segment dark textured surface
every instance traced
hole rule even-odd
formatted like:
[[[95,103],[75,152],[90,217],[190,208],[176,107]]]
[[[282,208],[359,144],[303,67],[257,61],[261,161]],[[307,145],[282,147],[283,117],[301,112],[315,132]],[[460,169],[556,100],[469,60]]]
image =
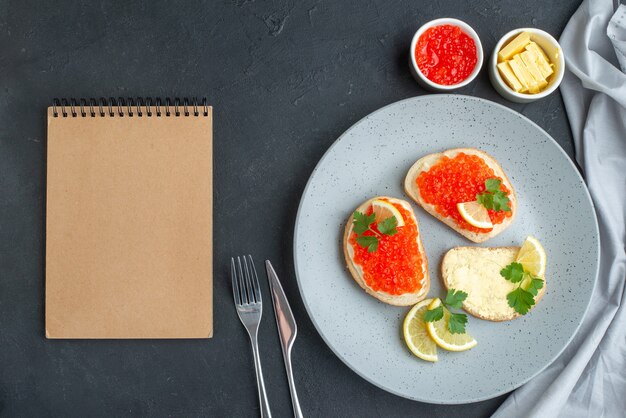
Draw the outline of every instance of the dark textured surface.
[[[294,279],[291,242],[298,201],[308,177],[320,157],[337,136],[363,116],[388,103],[424,93],[411,78],[406,61],[411,36],[422,22],[441,16],[461,17],[478,31],[487,54],[502,34],[516,27],[536,26],[558,36],[579,2],[504,1],[442,2],[419,1],[325,2],[234,1],[209,3],[189,2],[33,2],[0,0],[0,416],[254,416],[258,411],[252,361],[246,334],[235,315],[226,270],[229,255],[250,252],[259,260],[271,258],[294,308],[301,329],[294,350],[295,375],[305,416],[489,416],[505,397],[469,405],[440,406],[417,403],[388,394],[358,377],[332,354],[314,329],[304,309]],[[215,110],[215,337],[209,341],[49,341],[44,338],[43,309],[44,291],[45,109],[53,97],[98,97],[103,96],[207,96]],[[571,137],[559,93],[530,105],[513,105],[496,95],[484,70],[476,82],[459,92],[491,99],[516,109],[544,128],[572,155]],[[291,409],[272,311],[268,306],[260,332],[261,352],[270,402],[276,417],[289,416]]]

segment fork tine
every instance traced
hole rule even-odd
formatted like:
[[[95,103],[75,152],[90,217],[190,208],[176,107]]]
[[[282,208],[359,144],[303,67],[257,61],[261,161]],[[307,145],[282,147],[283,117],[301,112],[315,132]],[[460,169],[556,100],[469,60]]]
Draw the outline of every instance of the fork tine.
[[[241,305],[241,298],[239,284],[237,278],[237,273],[236,271],[234,258],[231,257],[231,277],[233,292],[234,301],[236,305]]]
[[[237,259],[238,269],[239,274],[238,277],[238,282],[241,294],[243,304],[249,304],[249,294],[247,293],[244,270],[242,269],[242,265],[240,257],[238,255]]]
[[[254,294],[252,288],[252,276],[250,271],[250,267],[248,264],[247,258],[243,255],[243,261],[245,272],[245,281],[246,289],[248,293],[249,297],[249,303],[254,303],[256,302]]]
[[[262,303],[260,287],[258,277],[254,263],[251,255],[248,255],[250,262],[251,267],[253,288],[255,296],[257,302]]]

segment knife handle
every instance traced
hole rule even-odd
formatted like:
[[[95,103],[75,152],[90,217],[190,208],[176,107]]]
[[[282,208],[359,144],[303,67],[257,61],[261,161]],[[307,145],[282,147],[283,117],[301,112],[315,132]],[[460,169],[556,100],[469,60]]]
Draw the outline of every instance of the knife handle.
[[[288,383],[291,396],[292,403],[294,415],[295,418],[303,418],[296,389],[294,380],[293,375],[291,361],[291,352],[290,352],[285,356],[284,356],[286,372],[288,379]]]

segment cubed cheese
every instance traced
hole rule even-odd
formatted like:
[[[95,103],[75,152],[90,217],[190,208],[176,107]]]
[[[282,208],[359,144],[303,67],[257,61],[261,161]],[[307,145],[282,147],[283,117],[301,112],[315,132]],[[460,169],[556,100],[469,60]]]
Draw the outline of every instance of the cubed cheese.
[[[534,94],[539,92],[539,84],[535,80],[527,69],[522,60],[519,54],[517,54],[509,62],[514,72],[522,84],[525,84],[528,88],[528,93]]]
[[[527,32],[522,32],[511,41],[499,51],[498,55],[498,59],[500,62],[508,60],[512,58],[516,54],[522,51],[530,41],[530,34]]]
[[[530,42],[525,49],[529,53],[528,57],[534,61],[538,69],[541,73],[544,78],[546,79],[554,72],[553,67],[542,48],[535,43],[534,42]]]
[[[523,87],[513,72],[508,62],[507,61],[497,64],[498,69],[503,79],[514,91],[519,92],[523,91]]]
[[[545,78],[537,66],[537,64],[533,58],[527,50],[517,55],[521,56],[521,59],[524,65],[535,81],[538,85],[541,90],[546,86],[547,86],[547,82]]]

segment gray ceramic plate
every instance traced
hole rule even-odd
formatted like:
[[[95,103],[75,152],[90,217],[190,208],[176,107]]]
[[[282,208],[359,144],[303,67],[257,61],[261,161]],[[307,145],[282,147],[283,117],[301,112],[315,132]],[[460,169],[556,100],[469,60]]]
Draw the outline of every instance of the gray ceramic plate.
[[[425,402],[446,404],[476,402],[508,392],[529,380],[554,360],[572,339],[589,304],[598,268],[599,244],[597,223],[589,194],[578,172],[568,157],[548,134],[523,116],[503,106],[481,99],[456,95],[432,95],[409,99],[389,105],[365,117],[339,138],[323,157],[312,174],[302,197],[295,226],[294,255],[299,288],[310,317],[324,340],[340,359],[361,376],[379,387],[401,396]],[[512,226],[483,246],[520,245],[528,234],[536,235],[548,253],[547,281],[549,289],[542,301],[529,315],[509,322],[495,323],[470,317],[468,330],[478,341],[478,345],[468,352],[450,353],[439,349],[439,362],[431,364],[412,356],[401,338],[401,323],[409,308],[388,306],[366,294],[351,278],[344,264],[341,240],[346,219],[361,202],[376,195],[387,195],[410,200],[403,192],[402,183],[407,170],[420,156],[454,147],[474,147],[484,150],[498,160],[516,189],[519,202],[518,216]],[[430,266],[431,282],[429,297],[443,296],[439,267],[442,256],[451,247],[473,244],[414,204]]]

